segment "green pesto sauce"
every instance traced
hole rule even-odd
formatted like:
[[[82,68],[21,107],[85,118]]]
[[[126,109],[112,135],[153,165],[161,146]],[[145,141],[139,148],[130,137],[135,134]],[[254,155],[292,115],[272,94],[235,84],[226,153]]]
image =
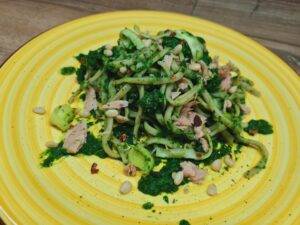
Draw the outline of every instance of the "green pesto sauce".
[[[163,192],[168,193],[173,193],[177,191],[178,190],[178,186],[174,184],[173,178],[172,177],[172,173],[181,170],[180,163],[181,161],[178,159],[169,159],[160,171],[152,171],[147,175],[141,177],[138,183],[138,190],[144,193],[149,195],[156,196]],[[188,182],[188,181],[189,180],[185,179],[184,180],[180,185],[182,185]]]
[[[41,159],[41,166],[44,167],[48,167],[52,166],[54,162],[64,157],[70,156],[85,155],[93,155],[97,156],[101,158],[105,158],[108,156],[107,155],[102,148],[101,141],[95,137],[90,133],[88,133],[86,142],[79,151],[79,152],[75,154],[71,154],[66,151],[62,146],[63,146],[63,142],[60,142],[58,146],[53,148],[49,148],[46,150],[40,155]]]

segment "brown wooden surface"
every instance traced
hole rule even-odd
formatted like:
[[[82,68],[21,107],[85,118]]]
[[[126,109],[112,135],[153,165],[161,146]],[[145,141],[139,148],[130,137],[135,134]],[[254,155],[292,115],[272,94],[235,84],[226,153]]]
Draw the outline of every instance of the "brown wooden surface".
[[[271,50],[278,55],[293,68],[300,75],[300,0],[191,0],[84,0],[0,0],[0,65],[15,51],[21,46],[33,37],[46,30],[54,26],[70,20],[92,14],[109,11],[118,10],[138,9],[161,10],[178,12],[203,18],[216,22],[235,29],[256,40]]]
[[[54,26],[79,17],[97,13],[116,10],[137,9],[142,9],[161,10],[178,12],[203,18],[214,21],[237,30],[256,40],[271,50],[278,55],[293,68],[300,75],[300,0],[191,0],[84,0],[0,0],[0,65],[18,48],[33,37],[46,30]]]

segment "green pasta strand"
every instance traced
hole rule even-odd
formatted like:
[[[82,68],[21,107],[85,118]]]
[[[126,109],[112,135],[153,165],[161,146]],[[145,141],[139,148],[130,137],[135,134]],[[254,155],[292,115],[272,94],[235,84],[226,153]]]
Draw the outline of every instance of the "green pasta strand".
[[[174,83],[179,80],[184,76],[182,72],[178,73],[169,78],[169,77],[162,78],[152,77],[146,76],[148,77],[140,77],[142,78],[136,77],[127,77],[117,80],[114,81],[114,84],[117,85],[124,83],[132,84],[145,85],[161,85],[170,83]]]
[[[252,147],[256,149],[260,152],[261,156],[261,158],[257,164],[252,168],[246,172],[244,174],[245,177],[249,179],[260,172],[260,171],[266,167],[267,162],[269,155],[269,154],[265,146],[261,143],[255,140],[245,138],[239,135],[236,135],[235,137],[239,143]]]
[[[183,105],[187,103],[196,98],[198,91],[202,88],[202,84],[197,84],[187,92],[181,95],[174,100],[171,99],[171,86],[168,86],[166,92],[166,97],[169,103],[174,106],[178,106]]]
[[[116,95],[116,89],[113,82],[114,81],[110,81],[108,87],[108,92],[109,98],[111,98]]]
[[[145,120],[144,124],[144,128],[147,133],[153,136],[157,136],[160,132],[161,131],[153,127],[147,122]]]
[[[174,148],[179,147],[174,143],[175,142],[166,138],[152,137],[150,138],[148,138],[145,144],[147,145],[158,144],[166,146],[172,148]]]
[[[103,149],[107,154],[108,155],[113,158],[119,158],[119,153],[115,150],[110,148],[108,141],[110,140],[112,132],[113,124],[113,118],[107,118],[106,121],[106,127],[102,135],[102,145]]]

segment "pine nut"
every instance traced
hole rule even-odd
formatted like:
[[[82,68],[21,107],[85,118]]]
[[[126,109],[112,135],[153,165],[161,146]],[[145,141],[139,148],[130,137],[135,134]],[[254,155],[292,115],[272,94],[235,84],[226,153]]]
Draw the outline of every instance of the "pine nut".
[[[122,194],[128,194],[132,189],[132,185],[130,181],[126,181],[122,183],[120,187],[119,192]]]
[[[189,63],[189,67],[188,65],[189,69],[190,69],[194,71],[199,71],[201,69],[201,65],[198,63],[191,63],[190,65]]]
[[[45,144],[46,147],[49,148],[54,148],[58,146],[58,143],[57,143],[53,141],[47,141]]]
[[[213,196],[217,194],[217,188],[215,184],[210,184],[209,186],[208,184],[207,190],[207,194],[211,196]]]
[[[225,155],[224,159],[224,163],[228,166],[231,167],[233,167],[235,163],[235,160],[229,155]]]
[[[113,52],[111,50],[107,49],[106,49],[103,51],[104,55],[108,56],[112,56],[113,54]]]
[[[33,108],[33,111],[34,113],[42,115],[45,114],[46,111],[45,111],[44,107],[39,107],[41,106]]]
[[[122,72],[122,74],[126,72],[127,70],[128,69],[124,66],[122,66],[122,68],[121,66],[119,70],[121,74]]]
[[[183,172],[181,171],[177,172],[173,172],[172,174],[172,177],[174,181],[175,186],[176,185],[180,185],[183,180]]]
[[[109,109],[111,110],[107,110],[105,113],[105,115],[108,117],[112,117],[110,118],[115,117],[118,115],[118,111],[114,109]]]
[[[220,159],[216,159],[218,160],[213,161],[211,165],[211,169],[217,172],[219,172],[222,166],[222,161]]]

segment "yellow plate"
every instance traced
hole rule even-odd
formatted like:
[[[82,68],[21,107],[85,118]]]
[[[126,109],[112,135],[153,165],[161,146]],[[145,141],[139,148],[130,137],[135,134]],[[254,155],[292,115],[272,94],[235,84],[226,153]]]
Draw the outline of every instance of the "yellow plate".
[[[294,71],[268,50],[246,37],[234,31],[214,23],[192,17],[171,13],[144,11],[125,11],[94,15],[67,23],[50,30],[35,38],[20,49],[0,69],[0,117],[1,121],[0,142],[0,215],[7,224],[46,225],[55,224],[101,224],[105,225],[130,224],[176,224],[184,218],[195,224],[300,224],[300,137],[299,111],[300,99],[300,81]],[[258,154],[252,149],[244,148],[239,160],[235,167],[221,177],[212,171],[204,184],[199,186],[190,184],[190,192],[184,195],[182,186],[176,195],[169,195],[170,203],[164,203],[162,196],[154,197],[146,196],[137,191],[136,186],[137,178],[130,178],[134,185],[134,191],[130,194],[122,196],[118,193],[119,184],[127,178],[122,173],[122,166],[120,162],[108,159],[102,160],[95,157],[70,157],[45,170],[39,167],[39,154],[45,149],[44,145],[45,141],[59,138],[57,131],[49,126],[49,113],[56,105],[64,103],[76,87],[74,76],[66,77],[59,75],[59,69],[63,66],[76,64],[73,55],[93,49],[103,44],[115,42],[121,29],[125,27],[132,27],[135,23],[145,30],[155,32],[164,29],[185,29],[195,34],[203,36],[207,40],[208,48],[213,55],[220,55],[223,61],[231,60],[240,68],[243,74],[253,80],[257,88],[262,94],[261,98],[248,97],[248,101],[252,109],[251,117],[268,119],[274,126],[274,135],[256,137],[267,145],[271,156],[266,169],[252,180],[246,180],[241,176],[244,171],[258,160]],[[213,181],[218,187],[219,195],[209,198],[205,193],[207,185]],[[32,113],[33,107],[42,105],[48,110],[44,117]],[[145,210],[140,207],[146,200],[155,203],[155,212]],[[90,165],[96,161],[100,167],[99,175],[90,175]],[[178,200],[172,204],[173,199]]]

